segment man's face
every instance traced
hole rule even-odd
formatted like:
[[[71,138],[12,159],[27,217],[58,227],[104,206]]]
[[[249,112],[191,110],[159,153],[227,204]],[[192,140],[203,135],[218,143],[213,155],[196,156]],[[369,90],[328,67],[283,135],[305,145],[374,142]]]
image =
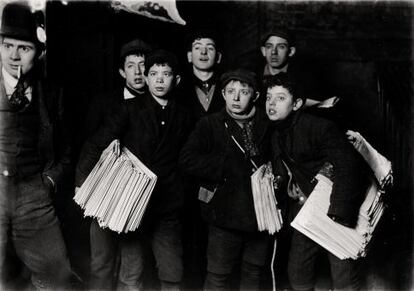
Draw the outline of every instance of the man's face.
[[[266,102],[266,112],[268,116],[271,121],[280,121],[286,119],[292,112],[297,110],[301,107],[302,103],[302,99],[298,99],[294,100],[293,96],[291,94],[287,89],[282,86],[274,86],[267,89]]]
[[[265,45],[261,47],[261,51],[266,60],[267,64],[271,67],[276,69],[280,69],[286,66],[289,60],[289,57],[293,56],[295,52],[295,47],[290,47],[287,40],[283,38],[276,36],[270,36],[265,43]]]
[[[37,53],[37,48],[33,42],[15,39],[14,38],[4,37],[1,42],[0,49],[1,58],[2,64],[6,71],[15,78],[18,78],[18,69],[21,65],[21,73],[24,74],[28,73],[34,66]]]
[[[126,82],[126,86],[132,89],[140,91],[145,85],[145,79],[143,74],[145,69],[144,63],[145,61],[145,57],[141,55],[128,55],[125,59],[124,65],[123,69],[119,69],[120,75],[124,78]]]
[[[192,63],[194,68],[201,71],[211,71],[216,63],[219,63],[221,59],[221,54],[216,50],[216,46],[214,40],[207,38],[195,39],[192,45],[191,51],[187,52],[188,62]]]
[[[176,79],[174,76],[172,68],[167,64],[154,64],[148,71],[148,75],[145,77],[148,88],[151,94],[156,97],[164,99],[168,99],[168,93],[172,90],[176,83]]]
[[[241,115],[249,113],[253,101],[258,95],[254,92],[252,87],[245,83],[243,83],[237,80],[231,80],[225,87],[222,91],[222,94],[225,100],[227,109],[232,113],[237,115]]]

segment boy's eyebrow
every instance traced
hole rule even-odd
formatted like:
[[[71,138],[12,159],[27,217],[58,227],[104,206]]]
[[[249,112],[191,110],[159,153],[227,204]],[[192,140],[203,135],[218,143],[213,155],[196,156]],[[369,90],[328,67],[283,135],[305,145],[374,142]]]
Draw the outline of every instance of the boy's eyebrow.
[[[200,41],[197,41],[197,40],[193,42],[193,46],[198,45],[202,45],[204,44]],[[204,45],[211,45],[215,47],[215,43],[212,41],[208,42]]]

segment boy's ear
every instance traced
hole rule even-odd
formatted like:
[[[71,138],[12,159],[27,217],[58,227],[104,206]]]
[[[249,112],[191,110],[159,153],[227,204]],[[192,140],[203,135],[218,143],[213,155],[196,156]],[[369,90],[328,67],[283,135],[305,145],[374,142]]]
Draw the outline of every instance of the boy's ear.
[[[265,51],[265,47],[263,46],[261,46],[261,52],[263,57],[266,57]]]
[[[124,70],[120,69],[119,68],[119,73],[122,78],[126,79],[126,75]]]
[[[225,91],[224,87],[221,91],[222,95],[224,99],[225,101],[226,99],[225,95]]]
[[[144,75],[144,78],[147,86],[149,86],[149,84],[148,77]]]
[[[187,59],[188,63],[192,63],[192,53],[193,52],[189,51],[187,53]]]
[[[255,95],[253,99],[253,102],[256,102],[258,99],[260,95],[260,92],[257,91],[254,93]]]
[[[293,57],[294,56],[296,52],[296,48],[292,46],[291,45],[289,53],[289,57]]]
[[[176,86],[180,83],[181,79],[181,76],[180,75],[176,75],[175,78],[175,86]]]
[[[297,98],[294,103],[293,106],[293,111],[297,111],[298,110],[302,107],[303,103],[303,99],[299,98]]]
[[[216,64],[219,64],[220,63],[222,58],[222,54],[219,52],[217,52],[216,55]]]

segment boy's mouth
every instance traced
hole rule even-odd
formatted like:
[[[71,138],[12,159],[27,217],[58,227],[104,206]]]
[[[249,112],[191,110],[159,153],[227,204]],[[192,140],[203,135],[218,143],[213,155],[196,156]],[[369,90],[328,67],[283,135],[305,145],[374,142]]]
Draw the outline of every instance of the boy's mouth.
[[[164,87],[155,87],[155,89],[157,92],[161,92],[164,91]]]
[[[275,115],[276,113],[276,111],[272,109],[269,109],[268,112],[269,115]]]

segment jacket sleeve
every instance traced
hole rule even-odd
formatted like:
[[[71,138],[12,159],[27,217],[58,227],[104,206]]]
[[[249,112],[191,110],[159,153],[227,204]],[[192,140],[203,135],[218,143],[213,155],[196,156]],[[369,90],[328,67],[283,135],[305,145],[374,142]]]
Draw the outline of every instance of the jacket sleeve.
[[[354,226],[357,222],[359,210],[364,197],[366,181],[363,169],[363,164],[357,153],[352,147],[346,139],[344,134],[331,122],[326,122],[320,129],[322,133],[320,136],[320,152],[325,159],[333,165],[334,172],[333,187],[330,199],[330,206],[327,214],[338,222],[348,226]]]
[[[81,186],[99,159],[104,149],[115,139],[121,138],[128,125],[128,110],[125,104],[120,105],[116,108],[112,112],[104,122],[103,126],[99,128],[95,134],[87,140],[82,148],[78,163],[76,169],[75,180],[75,184],[77,187]]]
[[[66,177],[73,173],[72,156],[72,149],[71,136],[67,116],[64,115],[63,92],[62,88],[55,87],[51,87],[47,89],[51,97],[50,100],[51,105],[49,113],[51,118],[53,121],[53,143],[54,161],[52,167],[51,167],[43,173],[51,178],[56,186],[60,186]]]
[[[181,151],[179,161],[180,166],[183,170],[185,172],[198,178],[207,183],[217,183],[223,180],[226,157],[225,148],[221,149],[213,145],[217,143],[215,139],[220,136],[212,131],[214,131],[208,118],[203,118],[198,123]],[[220,131],[220,129],[215,129],[216,131]]]

